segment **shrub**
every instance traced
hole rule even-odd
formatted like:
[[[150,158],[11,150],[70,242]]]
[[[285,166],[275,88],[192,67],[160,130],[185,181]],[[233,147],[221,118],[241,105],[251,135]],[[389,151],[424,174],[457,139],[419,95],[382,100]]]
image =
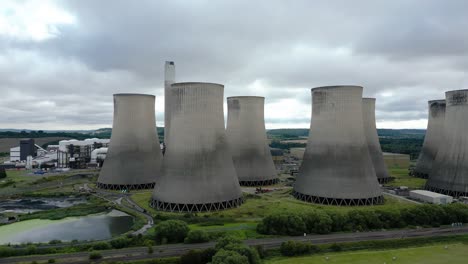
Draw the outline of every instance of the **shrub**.
[[[111,247],[111,245],[109,243],[105,242],[97,242],[99,243],[95,243],[91,245],[93,250],[103,250],[110,249]]]
[[[153,254],[154,252],[154,251],[152,246],[148,246],[148,254]]]
[[[47,263],[56,263],[55,259],[49,259]]]
[[[170,220],[159,223],[156,227],[155,238],[158,243],[176,243],[183,242],[189,231],[188,225],[184,222],[179,220]]]
[[[4,167],[0,167],[0,179],[8,177],[7,176],[7,175]]]
[[[229,244],[224,248],[226,249],[224,250],[237,252],[239,255],[247,257],[248,261],[248,263],[253,264],[257,264],[261,263],[261,260],[258,253],[255,249],[250,247],[243,244]]]
[[[201,243],[208,242],[209,240],[209,236],[207,232],[203,230],[190,230],[188,234],[184,241],[186,243]]]
[[[127,247],[132,244],[132,240],[126,237],[125,238],[121,238],[115,239],[110,241],[110,246],[111,244],[112,248],[119,249]]]
[[[102,255],[98,252],[91,252],[89,256],[89,259],[92,260],[101,259],[102,257]]]
[[[219,238],[215,247],[216,252],[217,251],[221,249],[225,249],[228,245],[235,244],[242,244],[242,240],[241,240],[238,238],[231,236],[226,236]]]
[[[282,243],[280,249],[281,254],[285,256],[296,256],[308,254],[318,252],[319,248],[316,246],[309,243],[297,241],[288,241]]]
[[[201,250],[192,250],[184,254],[180,257],[180,264],[205,264],[211,262],[212,258],[216,253],[216,250],[212,248],[207,248],[209,249]]]
[[[241,255],[234,251],[229,251],[222,249],[221,249],[213,256],[211,264],[249,264],[249,261],[247,257]]]
[[[257,225],[257,231],[262,234],[283,235],[289,235],[293,236],[302,234],[307,232],[306,226],[304,222],[301,217],[297,214],[291,213],[275,213],[264,218],[261,224]]]

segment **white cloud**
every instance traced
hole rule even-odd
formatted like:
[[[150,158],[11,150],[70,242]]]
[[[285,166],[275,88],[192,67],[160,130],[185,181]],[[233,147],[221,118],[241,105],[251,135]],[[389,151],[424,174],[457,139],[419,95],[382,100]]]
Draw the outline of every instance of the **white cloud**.
[[[2,0],[0,3],[0,35],[4,35],[18,39],[38,41],[43,41],[50,38],[57,37],[60,33],[59,26],[66,24],[74,24],[76,21],[75,17],[69,13],[55,5],[54,2],[47,0],[32,0],[24,1]]]

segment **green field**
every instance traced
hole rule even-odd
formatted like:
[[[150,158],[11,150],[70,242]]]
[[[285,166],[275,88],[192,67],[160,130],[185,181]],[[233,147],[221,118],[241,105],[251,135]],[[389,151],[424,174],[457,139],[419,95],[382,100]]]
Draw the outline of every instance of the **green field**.
[[[395,179],[387,184],[385,185],[390,186],[398,187],[402,186],[406,186],[413,189],[422,189],[427,181],[425,179],[417,178],[418,177],[409,176],[409,173],[408,168],[389,168],[389,172],[391,176],[395,178]]]
[[[392,250],[378,251],[361,251],[341,253],[322,254],[318,255],[303,257],[281,257],[272,259],[265,262],[267,264],[294,264],[298,263],[305,264],[328,263],[358,264],[365,263],[389,263],[412,264],[441,264],[449,263],[453,264],[464,263],[468,263],[468,245],[464,244],[448,244],[446,250],[445,245],[438,245],[423,247]],[[396,260],[392,260],[395,256]]]
[[[348,207],[330,206],[308,203],[297,200],[290,193],[292,188],[286,188],[259,195],[255,195],[249,194],[245,195],[245,202],[240,207],[216,212],[199,213],[198,216],[205,217],[219,217],[238,220],[243,222],[246,221],[259,221],[267,215],[277,212],[283,212],[292,211],[301,212],[308,209],[317,209],[338,210],[343,211],[360,209],[365,210],[369,208],[377,209],[380,208],[390,208],[412,206],[412,204],[398,199],[385,197],[386,201],[384,205],[381,205],[369,207]],[[132,194],[132,199],[151,213],[155,214],[157,211],[147,205],[151,196],[151,192],[146,191]],[[157,212],[161,214],[174,215],[181,215],[173,213]]]

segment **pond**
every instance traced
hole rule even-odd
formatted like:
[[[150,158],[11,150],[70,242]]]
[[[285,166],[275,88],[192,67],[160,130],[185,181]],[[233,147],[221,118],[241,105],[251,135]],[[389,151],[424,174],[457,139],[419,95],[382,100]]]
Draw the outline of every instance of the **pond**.
[[[75,240],[83,241],[84,240],[101,240],[108,239],[126,232],[130,230],[133,224],[133,217],[120,211],[114,210],[107,213],[78,217],[71,217],[59,220],[45,220],[37,219],[18,222],[12,224],[0,226],[0,244],[12,244],[48,242],[52,240],[70,241]]]
[[[0,213],[7,213],[9,212],[21,214],[22,213],[28,213],[59,208],[64,208],[74,206],[74,205],[86,203],[86,198],[82,197],[52,198],[37,198],[31,197],[33,198],[9,199],[0,201]]]

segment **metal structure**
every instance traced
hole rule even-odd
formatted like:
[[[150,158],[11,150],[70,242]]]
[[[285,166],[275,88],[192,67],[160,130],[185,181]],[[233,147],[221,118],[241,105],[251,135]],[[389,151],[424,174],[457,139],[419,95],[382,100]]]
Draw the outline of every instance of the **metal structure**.
[[[368,149],[364,131],[362,104],[362,96],[363,88],[359,86],[326,86],[312,89],[312,118],[308,142],[304,156],[294,187],[293,195],[298,199],[305,201],[330,205],[341,205],[352,206],[381,204],[384,200],[376,176]]]
[[[428,124],[424,141],[422,149],[417,162],[416,166],[413,172],[414,176],[422,178],[427,178],[431,170],[439,148],[443,143],[443,134],[445,117],[446,107],[446,100],[433,100],[428,102],[429,113],[428,114]]]
[[[170,90],[172,103],[169,109],[171,116],[171,135],[168,140],[168,147],[165,154],[162,175],[158,180],[152,196],[151,206],[159,210],[182,212],[196,212],[220,210],[238,206],[243,202],[242,195],[226,137],[224,125],[223,102],[224,86],[219,84],[190,82],[192,83],[174,83]]]
[[[156,130],[155,109],[155,96],[142,94],[114,94],[114,118],[111,139],[106,158],[100,173],[97,184],[98,188],[117,190],[144,189],[153,188],[156,179],[159,175],[162,164],[162,155]]]
[[[364,129],[368,148],[369,152],[373,165],[379,183],[384,183],[388,182],[391,178],[388,173],[387,168],[384,162],[383,155],[380,144],[377,132],[376,123],[375,112],[375,108],[376,98],[363,98],[362,102],[363,114]]]
[[[274,184],[278,182],[278,177],[267,140],[264,119],[264,97],[248,96],[240,96],[238,97],[231,97],[227,98],[228,108],[228,118],[226,132],[234,164],[240,184],[244,186],[261,186]]]
[[[464,196],[468,196],[468,104],[468,90],[455,90],[446,92],[446,111],[444,125],[442,142],[439,146],[435,160],[426,185],[426,189],[436,192],[445,194],[456,197]]]
[[[170,89],[172,84],[175,83],[175,65],[173,61],[166,61],[165,64],[165,72],[164,93],[165,102],[164,125],[164,141],[167,146],[167,144],[169,135],[170,125],[170,110],[169,110],[171,103],[170,93]]]

